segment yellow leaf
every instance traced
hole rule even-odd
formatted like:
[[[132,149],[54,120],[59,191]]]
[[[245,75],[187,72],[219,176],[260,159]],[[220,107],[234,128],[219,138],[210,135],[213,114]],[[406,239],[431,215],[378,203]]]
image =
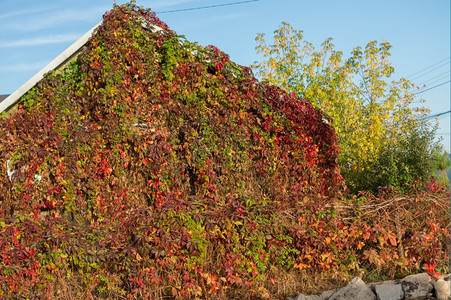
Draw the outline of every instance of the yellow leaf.
[[[364,242],[359,242],[357,247],[359,250],[362,249],[365,244]]]
[[[382,246],[386,243],[384,238],[382,235],[377,238],[381,246]]]

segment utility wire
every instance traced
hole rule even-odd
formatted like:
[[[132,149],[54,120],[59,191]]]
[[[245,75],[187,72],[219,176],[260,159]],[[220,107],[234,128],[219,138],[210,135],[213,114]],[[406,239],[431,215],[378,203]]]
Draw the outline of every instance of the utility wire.
[[[257,2],[260,0],[249,0],[245,1],[241,1],[228,3],[215,5],[206,6],[189,8],[165,11],[155,12],[159,14],[168,13],[181,12],[185,11],[189,11],[205,9],[212,8],[228,6],[243,4],[253,2]]]
[[[435,114],[433,115],[427,116],[419,119],[423,120],[426,120],[435,118],[443,115],[451,113],[451,110],[444,112]]]
[[[445,76],[441,76],[441,77],[430,82],[422,88],[424,89],[428,87],[428,85],[431,85],[444,80],[448,78],[448,79],[450,78],[449,74]],[[421,91],[422,90],[418,91],[421,92]]]
[[[406,78],[409,78],[416,75],[433,67],[441,63],[450,59],[450,57],[448,57],[430,66],[425,68],[410,75],[406,76]]]
[[[419,91],[416,93],[415,93],[416,95],[421,94],[425,92],[436,88],[446,84],[450,82],[451,82],[451,80],[448,80],[448,81],[441,83],[432,87],[428,88],[424,90]]]
[[[431,73],[436,70],[442,68],[444,66],[449,65],[449,62],[445,62],[434,68],[425,73],[421,74],[410,79],[411,81],[414,80],[415,80],[424,76]]]
[[[426,84],[431,84],[431,81],[434,80],[432,83],[439,81],[447,77],[449,77],[450,72],[449,70],[447,71],[442,73],[428,79],[419,84],[416,85],[420,86]]]

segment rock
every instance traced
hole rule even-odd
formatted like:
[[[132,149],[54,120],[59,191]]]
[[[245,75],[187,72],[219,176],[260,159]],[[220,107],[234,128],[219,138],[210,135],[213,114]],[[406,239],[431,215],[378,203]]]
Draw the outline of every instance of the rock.
[[[374,285],[374,291],[378,300],[400,300],[404,298],[404,292],[400,283],[392,282],[389,282],[385,283]]]
[[[300,294],[296,296],[292,297],[290,297],[286,300],[328,300],[331,295],[337,291],[335,290],[330,290],[322,292],[320,295],[308,295]]]
[[[446,276],[441,276],[437,281],[432,283],[433,286],[435,291],[435,295],[437,299],[438,300],[448,300],[450,297],[451,290],[450,281],[450,276],[448,275]]]
[[[308,295],[300,294],[296,296],[288,298],[288,300],[325,300],[325,298],[321,298],[320,296],[316,295]]]
[[[320,294],[321,299],[325,299],[326,300],[330,298],[330,296],[334,294],[337,290],[327,290],[329,291],[325,291]]]
[[[377,285],[386,284],[400,284],[401,282],[402,281],[398,279],[396,280],[388,280],[379,282],[375,282],[367,283],[367,285],[375,294],[375,288]]]
[[[401,282],[402,288],[404,292],[404,299],[409,300],[409,299],[414,300],[428,299],[432,296],[431,292],[433,288],[430,276],[426,273],[419,273],[421,274],[412,275],[405,277]]]
[[[443,279],[445,281],[450,281],[451,274],[446,274],[448,275],[443,275],[439,277],[439,279]]]
[[[412,275],[408,276],[401,280],[400,279],[366,284],[359,278],[353,278],[343,289],[323,291],[320,295],[308,295],[300,294],[296,296],[287,298],[287,300],[352,300],[356,299],[361,300],[417,300],[425,299],[444,300],[451,300],[451,296],[450,275],[443,275],[437,281],[433,282],[430,276],[425,272],[420,274]]]
[[[375,300],[376,298],[375,294],[371,290],[360,278],[356,277],[349,282],[348,285],[337,291],[329,297],[329,300],[347,300],[351,299],[368,300]]]

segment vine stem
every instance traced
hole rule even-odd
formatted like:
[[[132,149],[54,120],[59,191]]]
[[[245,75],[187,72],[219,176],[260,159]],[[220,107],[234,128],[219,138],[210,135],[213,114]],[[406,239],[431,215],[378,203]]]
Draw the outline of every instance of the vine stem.
[[[395,224],[396,228],[398,244],[398,254],[400,258],[404,258],[405,257],[404,253],[405,254],[403,245],[402,240],[402,234],[399,222],[399,206],[396,210]]]

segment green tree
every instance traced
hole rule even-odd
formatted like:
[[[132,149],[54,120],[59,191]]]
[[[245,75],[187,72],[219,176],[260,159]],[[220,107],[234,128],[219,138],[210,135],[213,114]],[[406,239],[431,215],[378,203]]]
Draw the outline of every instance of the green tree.
[[[450,184],[446,171],[450,169],[451,162],[450,159],[449,153],[444,150],[441,144],[437,144],[436,147],[433,152],[434,158],[432,162],[432,170],[436,170],[437,171],[435,175],[440,183],[447,185],[449,185]]]
[[[394,169],[387,173],[389,177],[374,179],[373,170],[385,159],[388,151],[395,157],[399,154],[408,155],[410,148],[419,143],[418,139],[426,144],[421,161],[425,162],[432,158],[435,145],[433,138],[435,129],[421,119],[430,113],[425,107],[413,109],[411,105],[415,97],[415,84],[404,78],[397,80],[390,80],[395,71],[389,59],[391,46],[389,42],[370,41],[365,47],[357,47],[352,50],[350,57],[344,59],[342,51],[336,51],[332,38],[328,38],[317,48],[303,38],[303,31],[295,29],[287,23],[283,23],[274,33],[273,44],[267,44],[264,34],[258,34],[256,50],[262,57],[261,62],[255,62],[253,66],[258,76],[272,84],[279,86],[288,91],[292,91],[309,100],[331,117],[338,136],[341,149],[340,162],[343,174],[351,190],[374,189],[375,185],[393,185],[398,186],[416,179],[429,176],[431,172],[431,166],[402,179],[401,174],[393,175]],[[401,172],[406,168],[396,168]],[[394,180],[390,175],[400,179]]]

